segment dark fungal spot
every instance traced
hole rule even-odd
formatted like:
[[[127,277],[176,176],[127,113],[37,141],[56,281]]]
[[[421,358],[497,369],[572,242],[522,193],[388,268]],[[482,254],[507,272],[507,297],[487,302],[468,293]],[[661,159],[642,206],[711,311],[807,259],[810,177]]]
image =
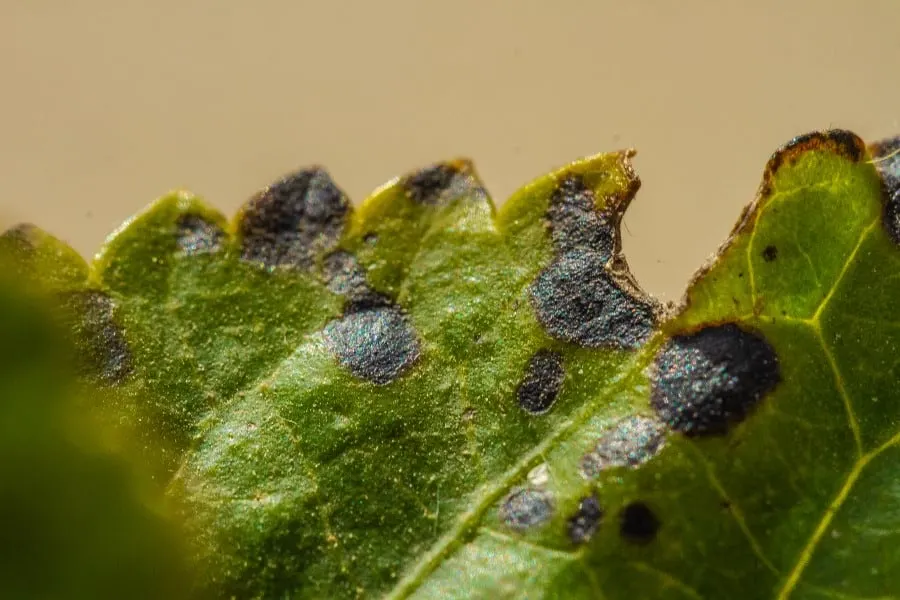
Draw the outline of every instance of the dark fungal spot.
[[[390,307],[394,305],[389,298],[373,290],[368,284],[364,271],[355,256],[343,250],[339,250],[330,254],[323,259],[322,275],[328,288],[333,292],[346,298],[344,313],[359,312],[366,309],[381,307]]]
[[[186,214],[179,217],[176,223],[177,231],[177,243],[180,250],[188,255],[214,252],[220,249],[221,243],[224,236],[223,230],[218,225],[207,220],[200,215]]]
[[[521,488],[511,492],[502,503],[500,510],[500,518],[511,529],[522,532],[540,525],[549,520],[552,515],[553,507],[550,495],[545,491],[528,488]]]
[[[607,260],[611,257],[615,242],[614,226],[611,222],[611,216],[599,213],[596,208],[594,192],[586,185],[580,175],[571,174],[563,178],[550,196],[547,216],[554,245],[558,253],[578,249],[593,250]]]
[[[589,540],[596,531],[603,517],[603,511],[595,494],[581,499],[578,510],[567,522],[567,533],[570,540],[576,544],[581,544]]]
[[[78,353],[77,359],[82,373],[90,377],[96,377],[108,383],[117,384],[122,383],[133,371],[133,360],[131,352],[122,330],[115,318],[115,307],[109,296],[99,291],[80,291],[66,293],[61,297],[66,324],[70,326]]]
[[[473,174],[472,166],[466,161],[451,161],[436,164],[420,170],[403,178],[401,184],[408,197],[419,204],[435,206],[448,204],[454,200],[461,198],[468,198],[484,200],[488,197],[483,187]]]
[[[624,507],[620,516],[620,535],[625,539],[632,542],[641,543],[647,543],[653,540],[656,536],[660,527],[660,522],[658,518],[650,508],[644,502],[633,502]]]
[[[614,280],[605,268],[606,260],[600,252],[576,250],[559,256],[540,272],[530,288],[530,296],[539,320],[550,336],[563,341],[573,342],[585,347],[604,347],[622,349],[632,349],[641,345],[652,333],[655,323],[654,311],[650,305],[634,297]]]
[[[872,145],[872,153],[875,160],[875,166],[882,179],[883,195],[883,203],[882,220],[884,228],[894,243],[900,245],[900,136],[884,140]]]
[[[651,403],[661,419],[674,429],[690,436],[724,434],[729,426],[745,419],[763,397],[780,382],[781,376],[778,358],[770,344],[758,333],[743,329],[732,323],[709,326],[692,333],[675,336],[658,351],[651,368]]]
[[[345,296],[350,297],[362,294],[368,287],[365,275],[355,256],[345,251],[340,250],[327,255],[323,261],[323,274],[327,287],[334,293]]]
[[[557,352],[546,349],[540,349],[532,356],[526,367],[524,377],[517,390],[518,405],[529,414],[542,414],[547,412],[553,405],[561,389],[565,376],[562,355]]]
[[[414,331],[404,314],[397,308],[390,306],[371,307],[365,306],[349,311],[342,317],[327,324],[324,330],[326,345],[342,365],[356,376],[377,384],[385,384],[394,380],[419,357],[420,347]]]
[[[767,245],[764,249],[762,253],[762,258],[767,262],[771,262],[777,259],[778,254],[778,250],[776,246],[772,245]]]
[[[322,168],[311,168],[299,171],[275,183],[247,203],[241,215],[239,225],[242,247],[242,257],[247,260],[261,263],[270,268],[283,265],[307,268],[312,265],[316,254],[333,248],[341,234],[347,216],[350,211],[350,202]]]
[[[581,474],[588,479],[596,479],[604,470],[622,467],[635,467],[646,462],[660,451],[664,444],[664,426],[660,421],[644,417],[634,416],[622,420],[601,436],[593,449],[581,458]]]

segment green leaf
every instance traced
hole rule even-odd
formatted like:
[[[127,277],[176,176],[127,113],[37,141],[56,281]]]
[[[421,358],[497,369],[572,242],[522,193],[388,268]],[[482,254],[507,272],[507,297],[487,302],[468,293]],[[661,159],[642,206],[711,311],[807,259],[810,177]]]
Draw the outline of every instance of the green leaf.
[[[320,167],[300,171],[259,192],[230,223],[188,193],[164,197],[113,235],[90,268],[32,258],[28,271],[66,298],[88,378],[111,390],[101,409],[135,432],[170,496],[184,511],[207,593],[245,597],[539,598],[721,597],[873,597],[900,594],[899,500],[893,476],[898,458],[897,327],[889,308],[900,290],[900,162],[895,139],[868,147],[849,131],[829,131],[796,138],[770,158],[759,192],[713,260],[693,279],[680,306],[669,310],[639,291],[621,253],[619,221],[639,186],[627,152],[598,155],[566,166],[521,188],[497,212],[467,160],[444,162],[391,181],[356,209]]]
[[[81,410],[83,397],[90,392],[76,385],[62,332],[54,326],[41,297],[30,293],[10,277],[13,266],[5,263],[0,275],[0,478],[0,518],[4,524],[0,542],[0,579],[3,597],[22,599],[122,599],[188,598],[189,582],[182,542],[158,492],[152,487],[112,435]]]

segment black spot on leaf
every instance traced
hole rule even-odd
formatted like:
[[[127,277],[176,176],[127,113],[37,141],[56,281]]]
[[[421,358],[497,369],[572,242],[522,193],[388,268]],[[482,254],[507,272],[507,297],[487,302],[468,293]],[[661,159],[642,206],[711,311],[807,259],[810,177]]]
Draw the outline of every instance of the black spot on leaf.
[[[764,249],[762,253],[762,258],[767,262],[771,262],[777,259],[778,254],[778,250],[776,246],[772,245],[767,245]]]
[[[625,507],[620,516],[620,533],[622,537],[629,541],[640,543],[648,543],[654,539],[660,527],[660,521],[649,507],[644,502],[633,502]]]
[[[641,345],[652,333],[655,323],[654,311],[649,304],[636,298],[620,286],[605,269],[606,260],[602,254],[590,251],[576,250],[561,255],[542,270],[530,289],[530,296],[539,320],[549,335],[557,339],[576,343],[582,346],[632,349]]]
[[[368,287],[365,274],[355,256],[345,251],[337,251],[327,255],[323,261],[323,275],[329,289],[336,294],[351,297],[363,294]]]
[[[875,166],[882,179],[884,197],[882,217],[884,229],[895,244],[900,245],[900,136],[884,140],[872,145],[872,153],[875,160]]]
[[[524,377],[518,388],[517,395],[519,406],[528,413],[535,414],[541,414],[547,412],[553,404],[561,389],[565,375],[562,357],[558,352],[545,349],[540,349],[532,356],[526,368]]]
[[[766,394],[778,384],[781,378],[779,362],[774,350],[760,334],[742,329],[733,323],[706,327],[696,332],[673,337],[656,355],[651,371],[651,403],[662,420],[676,430],[689,435],[713,435],[725,433],[730,425],[742,421]]]
[[[317,253],[333,248],[340,236],[350,208],[350,202],[322,168],[312,168],[297,172],[275,183],[249,202],[242,212],[239,224],[239,230],[242,242],[242,255],[244,259],[261,263],[269,267],[284,265],[305,268],[311,266]]]
[[[515,490],[509,494],[502,504],[500,511],[500,517],[507,526],[517,531],[524,531],[545,523],[552,516],[553,505],[548,492],[527,488]]]
[[[335,355],[340,363],[350,370],[354,375],[377,384],[385,384],[394,380],[419,357],[420,347],[413,328],[400,310],[392,306],[366,307],[350,310],[341,318],[329,323],[324,330],[326,345]]]
[[[580,501],[579,507],[575,514],[567,521],[567,534],[571,541],[576,544],[581,544],[589,540],[596,531],[603,517],[603,511],[596,496],[592,495],[584,498]]]
[[[615,242],[615,231],[609,216],[600,214],[595,205],[595,197],[593,191],[587,186],[580,175],[569,175],[561,181],[550,197],[547,215],[555,248],[561,253],[577,249],[591,250],[600,254],[604,260],[611,258]]]
[[[602,435],[593,449],[581,458],[581,473],[588,479],[596,479],[604,470],[621,467],[635,467],[647,461],[659,452],[664,444],[664,425],[656,419],[634,416],[623,420]]]
[[[185,254],[190,255],[215,252],[219,249],[224,235],[223,230],[216,224],[209,221],[198,215],[189,214],[180,216],[176,223],[177,231],[177,245]]]
[[[487,195],[483,187],[473,174],[471,165],[465,161],[454,161],[436,164],[420,170],[403,178],[401,184],[409,198],[418,203],[428,205],[444,205],[460,198],[468,198],[485,200]]]
[[[65,318],[74,333],[73,337],[78,353],[78,360],[82,371],[85,375],[98,378],[108,383],[117,384],[122,383],[133,371],[133,360],[131,352],[122,330],[115,318],[115,307],[109,296],[99,291],[66,292],[62,297]]]
[[[323,277],[329,290],[346,298],[345,313],[359,312],[366,309],[380,307],[390,307],[394,305],[389,298],[375,291],[369,286],[363,269],[354,255],[341,250],[329,254],[323,261]]]

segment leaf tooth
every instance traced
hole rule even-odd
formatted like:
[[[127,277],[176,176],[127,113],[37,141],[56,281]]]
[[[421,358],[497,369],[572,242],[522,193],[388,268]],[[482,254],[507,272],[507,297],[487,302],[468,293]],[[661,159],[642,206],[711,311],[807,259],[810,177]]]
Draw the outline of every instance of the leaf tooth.
[[[241,246],[241,255],[246,260],[260,263],[268,267],[291,266],[307,269],[313,266],[318,256],[336,247],[352,210],[351,202],[342,189],[338,187],[326,170],[320,166],[314,165],[294,172],[280,179],[251,198],[238,213],[235,226]]]

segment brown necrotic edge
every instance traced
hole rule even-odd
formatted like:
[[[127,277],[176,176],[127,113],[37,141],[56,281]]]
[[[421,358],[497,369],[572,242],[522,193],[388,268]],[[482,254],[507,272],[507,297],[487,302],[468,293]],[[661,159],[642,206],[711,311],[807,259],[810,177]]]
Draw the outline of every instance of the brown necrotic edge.
[[[691,292],[707,275],[739,237],[750,232],[754,226],[760,212],[772,195],[772,183],[779,169],[786,165],[792,165],[805,153],[813,151],[821,151],[833,153],[844,157],[852,162],[859,162],[866,157],[866,146],[862,139],[853,132],[840,129],[834,129],[807,133],[794,138],[775,151],[770,157],[765,166],[761,183],[753,200],[745,206],[728,235],[718,248],[694,274],[689,281],[682,299],[672,314],[681,314],[691,306]]]

